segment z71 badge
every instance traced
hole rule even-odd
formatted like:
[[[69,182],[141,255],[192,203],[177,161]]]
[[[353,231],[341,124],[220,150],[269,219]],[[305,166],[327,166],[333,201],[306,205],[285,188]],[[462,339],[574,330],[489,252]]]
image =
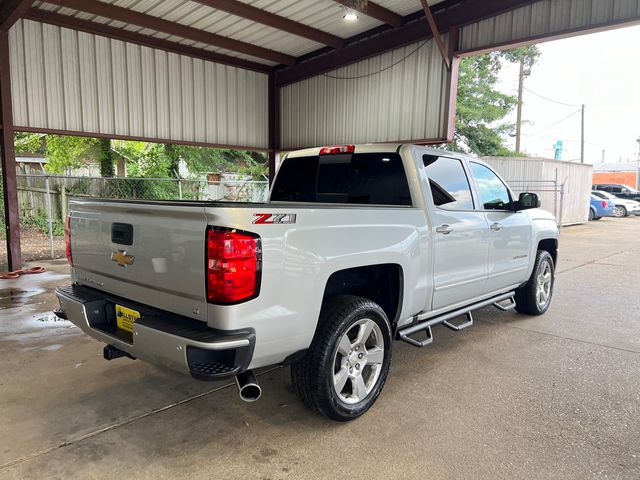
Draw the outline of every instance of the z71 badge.
[[[269,214],[257,213],[253,215],[256,217],[253,222],[253,224],[296,224],[296,214]]]

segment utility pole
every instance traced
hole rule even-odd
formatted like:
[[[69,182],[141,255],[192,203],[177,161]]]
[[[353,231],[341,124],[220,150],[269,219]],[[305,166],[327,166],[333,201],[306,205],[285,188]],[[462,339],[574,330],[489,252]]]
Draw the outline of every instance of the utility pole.
[[[585,104],[582,104],[581,109],[581,159],[581,163],[584,163],[585,157]]]
[[[515,149],[518,154],[521,150],[521,134],[522,112],[523,90],[525,74],[524,63],[524,59],[521,59],[519,69],[519,78],[518,97],[517,112],[516,135],[516,140]]]

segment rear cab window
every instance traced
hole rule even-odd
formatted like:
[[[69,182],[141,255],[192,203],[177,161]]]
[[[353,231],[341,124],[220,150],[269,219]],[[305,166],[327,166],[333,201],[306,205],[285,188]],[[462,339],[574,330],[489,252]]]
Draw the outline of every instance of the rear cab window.
[[[410,190],[401,156],[396,153],[339,153],[341,154],[321,155],[289,158],[284,161],[277,175],[271,194],[271,201],[279,201],[321,203],[408,206],[412,205]]]

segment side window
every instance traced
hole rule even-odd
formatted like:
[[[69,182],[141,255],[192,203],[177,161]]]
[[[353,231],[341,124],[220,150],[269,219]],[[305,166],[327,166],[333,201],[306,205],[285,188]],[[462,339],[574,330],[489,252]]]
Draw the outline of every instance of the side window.
[[[423,155],[423,160],[425,167],[435,205],[441,208],[449,210],[473,210],[474,208],[470,185],[461,161],[456,159],[429,155]]]
[[[619,193],[623,193],[623,191],[624,189],[618,186],[613,186],[608,188],[610,189],[606,190],[609,191],[611,193],[615,194]]]
[[[491,170],[485,166],[474,162],[470,162],[470,166],[478,185],[478,192],[482,206],[486,210],[507,210],[511,201],[511,197],[507,188],[497,175]]]

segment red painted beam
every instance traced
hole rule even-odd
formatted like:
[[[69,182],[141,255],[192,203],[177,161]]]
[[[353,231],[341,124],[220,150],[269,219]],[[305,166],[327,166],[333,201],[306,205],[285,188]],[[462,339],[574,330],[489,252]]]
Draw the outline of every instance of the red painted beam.
[[[33,0],[5,0],[0,7],[0,30],[4,31],[8,31],[15,22],[30,8],[33,3]]]
[[[120,40],[183,55],[263,73],[268,73],[272,70],[270,66],[186,45],[134,32],[79,18],[47,11],[32,7],[23,18],[40,22]]]
[[[252,6],[236,0],[193,0],[199,3],[231,14],[240,17],[290,33],[323,44],[337,48],[341,48],[344,42],[342,38],[312,27]]]
[[[296,59],[289,55],[269,49],[213,33],[198,29],[160,18],[96,0],[48,0],[49,3],[73,9],[79,11],[131,24],[191,40],[241,53],[281,64],[290,65],[294,64]]]
[[[399,28],[387,30],[365,40],[359,35],[353,43],[348,42],[344,48],[330,52],[319,50],[317,55],[295,65],[277,71],[276,78],[278,86],[282,86],[333,70],[411,43],[427,39],[432,37],[431,31],[424,25],[424,15],[412,19]],[[441,33],[447,32],[450,28],[461,26],[496,15],[533,3],[538,0],[471,0],[463,1],[457,0],[438,4],[433,7],[433,16]]]
[[[2,129],[0,133],[0,158],[2,169],[3,193],[7,249],[9,270],[16,270],[22,268],[22,261],[20,243],[19,209],[17,191],[17,184],[12,106],[9,49],[8,32],[0,31],[0,105],[2,124]]]

